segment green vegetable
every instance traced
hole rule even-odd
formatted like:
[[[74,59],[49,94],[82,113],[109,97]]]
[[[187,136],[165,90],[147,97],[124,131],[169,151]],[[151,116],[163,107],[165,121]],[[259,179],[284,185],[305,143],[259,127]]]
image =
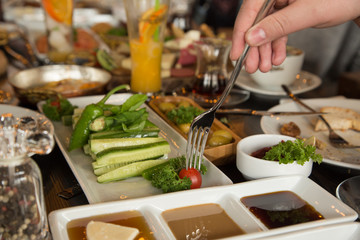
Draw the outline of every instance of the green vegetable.
[[[114,70],[114,69],[118,68],[118,67],[115,61],[109,54],[106,50],[100,49],[98,51],[97,49],[96,56],[97,60],[102,67],[107,70],[110,71]]]
[[[169,161],[146,170],[142,174],[143,177],[151,182],[154,187],[161,189],[164,193],[171,192],[179,191],[189,189],[192,183],[190,179],[186,178],[180,179],[179,175],[178,175],[181,169],[185,168],[186,164],[186,160],[184,156],[179,157],[170,159]],[[207,170],[203,164],[201,167],[201,174],[205,174]]]
[[[145,138],[139,137],[141,138],[118,138],[98,139],[91,139],[89,140],[89,144],[91,151],[92,152],[96,154],[109,148],[119,147],[132,146],[140,145],[157,142],[164,141],[164,139],[160,137],[149,137]]]
[[[122,180],[128,178],[137,176],[141,176],[142,172],[147,169],[154,166],[158,165],[169,160],[163,159],[159,159],[155,160],[148,160],[136,162],[117,168],[114,170],[108,172],[97,177],[97,182],[102,183],[113,181]]]
[[[122,27],[118,28],[113,28],[108,31],[107,34],[117,36],[127,36],[127,29],[125,27]]]
[[[62,118],[62,116],[72,115],[76,106],[74,106],[65,98],[64,98],[60,95],[59,94],[56,98],[52,98],[48,99],[42,107],[44,114],[50,119],[54,121],[60,121]]]
[[[154,158],[162,155],[167,154],[171,151],[169,143],[163,138],[163,141],[133,146],[117,147],[106,149],[96,154],[96,164],[95,166],[99,167],[107,165],[112,164],[123,162],[135,161]]]
[[[178,125],[181,124],[187,123],[191,123],[196,116],[200,115],[200,114],[204,111],[200,109],[192,106],[184,107],[185,106],[181,106],[178,108],[173,109],[167,113],[167,117],[172,121]]]
[[[127,89],[130,87],[127,85],[120,85],[112,90],[104,96],[105,97],[98,102],[98,103],[87,105],[83,111],[82,112],[80,117],[75,126],[74,130],[70,139],[70,142],[68,150],[71,151],[75,149],[79,148],[87,144],[88,139],[90,134],[90,130],[89,125],[91,121],[98,117],[103,116],[104,112],[103,108],[105,104],[105,103],[111,95],[118,91],[122,89]]]
[[[271,148],[265,155],[263,159],[268,160],[275,161],[279,161],[280,164],[286,164],[296,162],[301,165],[310,160],[311,159],[319,164],[322,162],[322,156],[315,153],[317,147],[310,145],[304,145],[304,141],[299,139],[294,140],[296,141],[283,141],[276,145]]]
[[[95,131],[110,130],[115,127],[117,128],[121,127],[119,130],[123,129],[124,131],[124,126],[137,124],[138,128],[142,121],[146,121],[148,115],[145,108],[143,108],[136,111],[132,111],[122,112],[115,115],[108,116],[106,117],[102,116],[93,120],[90,126],[90,130]],[[145,125],[143,125],[141,129],[137,130],[142,130]]]
[[[93,133],[90,135],[90,139],[98,139],[117,138],[140,138],[153,137],[157,137],[159,133],[160,129],[149,128],[144,128],[143,130],[136,132],[126,132],[122,130],[112,130],[99,132]]]

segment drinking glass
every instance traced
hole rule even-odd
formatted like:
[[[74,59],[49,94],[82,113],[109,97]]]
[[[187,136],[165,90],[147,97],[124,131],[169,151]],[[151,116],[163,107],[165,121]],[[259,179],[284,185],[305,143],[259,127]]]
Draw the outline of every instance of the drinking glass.
[[[344,203],[348,205],[356,211],[359,215],[360,217],[360,175],[346,179],[337,186],[336,193],[337,198],[344,202]]]
[[[155,94],[161,90],[161,61],[165,26],[167,21],[167,17],[169,6],[169,0],[124,0],[127,17],[127,25],[129,37],[131,61],[131,78],[130,85],[133,92],[148,94]]]
[[[42,4],[45,14],[45,22],[47,34],[48,50],[48,57],[51,62],[58,63],[62,63],[66,62],[67,57],[73,50],[73,18],[74,0],[42,0]]]
[[[195,101],[199,102],[201,106],[202,105],[214,104],[219,98],[224,90],[229,77],[227,69],[227,63],[229,58],[229,54],[231,43],[229,40],[218,38],[205,38],[200,41],[194,44],[197,52],[197,61],[195,73],[195,78],[192,91]]]

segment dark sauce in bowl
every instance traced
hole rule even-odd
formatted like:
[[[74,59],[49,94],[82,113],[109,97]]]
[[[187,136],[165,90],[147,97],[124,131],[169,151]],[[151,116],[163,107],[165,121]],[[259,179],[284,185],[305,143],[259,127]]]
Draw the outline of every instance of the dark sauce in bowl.
[[[275,192],[263,194],[244,197],[240,199],[243,204],[265,225],[270,229],[288,226],[296,224],[319,220],[325,218],[316,209],[304,200],[294,193],[290,191],[278,191],[280,192]]]
[[[267,152],[273,147],[265,147],[263,148],[262,148],[252,153],[251,152],[251,156],[256,158],[263,159],[266,153]]]

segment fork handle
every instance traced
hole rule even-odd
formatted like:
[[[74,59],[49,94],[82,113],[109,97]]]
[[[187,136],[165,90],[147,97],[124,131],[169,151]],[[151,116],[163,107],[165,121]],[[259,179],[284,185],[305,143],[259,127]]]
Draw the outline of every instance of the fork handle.
[[[216,103],[210,110],[211,111],[215,111],[219,108],[220,108],[226,98],[229,94],[243,66],[245,60],[246,60],[250,47],[248,44],[245,44],[245,47],[243,52],[241,56],[236,62],[234,69],[226,86],[220,98]],[[254,21],[253,26],[268,15],[270,10],[274,6],[275,0],[265,0],[257,16]]]

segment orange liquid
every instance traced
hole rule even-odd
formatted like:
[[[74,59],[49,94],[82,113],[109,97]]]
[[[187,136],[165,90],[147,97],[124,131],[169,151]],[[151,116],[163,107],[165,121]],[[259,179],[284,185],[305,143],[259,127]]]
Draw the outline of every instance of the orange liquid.
[[[135,239],[138,240],[154,240],[153,232],[150,229],[144,218],[140,212],[136,211],[126,211],[124,212],[101,215],[86,218],[78,219],[70,221],[67,225],[67,229],[68,235],[70,240],[86,240],[86,227],[88,223],[92,220],[97,221],[101,221],[110,223],[117,224],[124,226],[137,228],[140,232]]]
[[[146,39],[146,41],[141,42],[138,40],[132,39],[130,42],[130,48],[132,64],[131,87],[132,92],[147,93],[154,93],[160,91],[161,87],[161,66],[162,46],[163,46],[162,42],[157,42],[150,39]]]

